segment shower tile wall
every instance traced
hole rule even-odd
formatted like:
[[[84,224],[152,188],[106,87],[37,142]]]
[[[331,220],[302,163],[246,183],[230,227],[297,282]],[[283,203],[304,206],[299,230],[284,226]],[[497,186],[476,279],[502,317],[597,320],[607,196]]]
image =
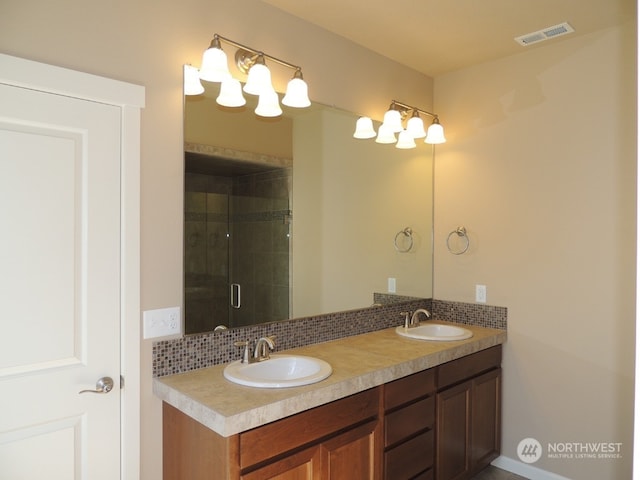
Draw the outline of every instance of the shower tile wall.
[[[231,178],[186,173],[185,178],[185,225],[184,252],[185,314],[189,315],[190,320],[185,333],[190,333],[211,330],[218,324],[227,323],[229,302],[227,226],[228,222],[228,199],[232,189]]]

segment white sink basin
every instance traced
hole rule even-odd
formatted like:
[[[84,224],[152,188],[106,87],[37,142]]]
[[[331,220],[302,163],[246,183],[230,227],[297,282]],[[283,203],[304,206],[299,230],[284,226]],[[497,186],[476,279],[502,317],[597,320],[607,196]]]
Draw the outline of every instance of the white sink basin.
[[[311,384],[324,380],[332,374],[332,366],[323,360],[311,357],[296,355],[272,354],[269,360],[250,364],[243,364],[238,360],[226,366],[223,373],[225,378],[234,383],[247,386],[265,388],[281,388],[299,386]]]
[[[396,331],[399,335],[411,338],[434,341],[449,341],[462,340],[473,337],[473,333],[467,329],[455,326],[428,323],[417,327],[409,328],[402,326],[397,327]]]

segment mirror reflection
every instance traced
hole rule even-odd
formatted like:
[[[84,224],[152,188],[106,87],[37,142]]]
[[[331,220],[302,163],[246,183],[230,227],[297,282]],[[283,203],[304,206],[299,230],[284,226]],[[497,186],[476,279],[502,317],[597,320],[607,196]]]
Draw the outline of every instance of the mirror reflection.
[[[230,109],[215,104],[219,84],[205,82],[205,94],[185,97],[184,297],[185,301],[185,334],[211,331],[217,326],[235,327],[373,306],[375,292],[426,298],[432,297],[432,201],[433,147],[425,145],[411,151],[352,138],[357,116],[339,109],[316,104],[305,110],[284,107],[284,116],[268,119],[256,116],[250,101],[245,107]]]

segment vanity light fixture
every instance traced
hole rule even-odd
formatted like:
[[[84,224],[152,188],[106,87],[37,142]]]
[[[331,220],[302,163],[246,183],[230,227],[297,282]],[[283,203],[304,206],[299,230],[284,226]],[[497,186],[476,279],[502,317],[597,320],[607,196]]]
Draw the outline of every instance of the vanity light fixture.
[[[259,98],[257,106],[255,110],[256,114],[263,117],[275,117],[279,116],[283,113],[278,100],[278,96],[275,90],[271,89],[272,90],[266,90],[259,94]]]
[[[199,71],[199,79],[204,81],[221,83],[220,93],[216,100],[218,104],[228,107],[239,107],[247,104],[241,92],[259,96],[255,111],[258,116],[274,117],[282,114],[278,95],[271,82],[271,73],[265,61],[267,59],[286,67],[294,70],[293,77],[288,83],[285,95],[282,100],[282,104],[294,108],[305,108],[311,105],[308,95],[308,87],[303,78],[301,67],[282,60],[219,35],[215,34],[208,49],[204,52],[201,67]],[[235,57],[236,66],[243,73],[247,74],[247,80],[244,87],[239,88],[240,82],[233,78],[228,67],[228,58],[221,46],[222,42],[229,44],[236,48]],[[198,89],[191,87],[187,90],[187,71],[185,68],[185,95],[199,95]]]
[[[208,49],[203,54],[200,72],[200,79],[210,82],[221,82],[226,79],[231,78],[231,74],[228,68],[228,61],[226,53],[222,50],[219,36],[215,34]]]
[[[393,100],[388,111],[384,115],[383,122],[379,127],[377,137],[374,130],[371,119],[367,117],[360,117],[357,122],[353,138],[366,139],[376,137],[375,142],[385,144],[396,143],[396,148],[403,149],[416,148],[415,139],[425,138],[424,143],[431,144],[438,144],[445,143],[444,130],[436,114]],[[432,123],[425,132],[424,124],[420,114],[427,115],[434,118]],[[409,113],[413,113],[407,121],[405,130],[402,122],[407,118]],[[399,134],[396,140],[395,133]]]
[[[303,78],[302,72],[299,67],[295,72],[293,78],[289,81],[285,95],[281,102],[285,105],[296,108],[305,108],[310,106],[311,102],[308,96],[308,87]]]
[[[444,130],[442,126],[439,121],[439,118],[436,116],[427,131],[427,134],[425,139],[425,143],[432,144],[438,144],[445,143],[446,139],[444,136]]]
[[[198,95],[204,92],[204,88],[201,83],[199,76],[199,72],[197,68],[187,64],[188,65],[184,65],[183,75],[184,89],[184,95]]]
[[[409,130],[402,130],[399,134],[397,143],[396,144],[396,148],[401,149],[411,149],[416,147],[415,139],[412,134]]]
[[[368,117],[363,116],[358,119],[356,123],[356,129],[353,136],[358,139],[367,139],[371,138],[376,137],[376,133],[374,129],[372,119]]]
[[[244,106],[246,104],[246,100],[242,94],[242,87],[238,79],[230,77],[221,82],[219,94],[216,101],[219,105],[232,108]]]
[[[376,143],[389,144],[396,143],[397,140],[395,134],[391,128],[383,123],[378,129],[378,133],[376,137]]]
[[[411,135],[414,139],[419,138],[425,138],[427,134],[424,127],[424,123],[417,110],[414,110],[412,115],[407,122],[407,130]]]
[[[396,106],[395,100],[390,106],[389,110],[384,114],[383,124],[387,127],[387,129],[395,133],[400,133],[404,129],[402,123],[402,115],[400,111]]]
[[[243,92],[253,95],[259,95],[270,92],[275,90],[272,84],[270,71],[266,65],[264,59],[264,55],[259,54],[254,57],[243,54],[238,62],[238,65],[245,66],[250,65],[248,69],[243,72],[247,74],[247,80],[243,88]],[[253,63],[248,62],[246,59],[253,59]],[[236,52],[236,58],[239,58]]]

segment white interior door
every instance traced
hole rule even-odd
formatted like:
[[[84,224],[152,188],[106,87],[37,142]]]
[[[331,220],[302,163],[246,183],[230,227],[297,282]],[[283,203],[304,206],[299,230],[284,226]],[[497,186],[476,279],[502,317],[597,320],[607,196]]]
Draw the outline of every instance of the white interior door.
[[[121,114],[120,107],[0,84],[0,312],[0,470],[0,479],[23,480],[115,479],[120,477],[120,371],[120,182]],[[96,388],[96,382],[103,377],[111,377],[116,385],[110,393],[78,393]]]

